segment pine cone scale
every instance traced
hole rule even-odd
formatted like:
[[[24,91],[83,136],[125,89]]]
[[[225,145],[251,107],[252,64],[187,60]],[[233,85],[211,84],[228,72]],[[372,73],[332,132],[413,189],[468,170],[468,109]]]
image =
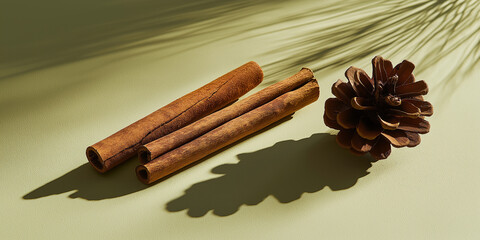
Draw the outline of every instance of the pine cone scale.
[[[374,84],[373,79],[370,78],[366,72],[361,69],[359,69],[356,73],[355,77],[355,81],[360,82],[360,83],[365,89],[369,94],[372,94],[374,90]]]
[[[424,80],[416,82],[407,84],[395,87],[395,94],[398,96],[405,97],[419,95],[426,95],[428,92],[428,87]]]
[[[334,120],[336,119],[339,112],[342,112],[350,108],[346,105],[340,100],[336,98],[330,98],[326,100],[325,105],[325,113],[330,119]]]
[[[386,113],[387,114],[396,117],[403,117],[414,118],[418,118],[420,115],[419,116],[418,112],[408,112],[398,109],[389,109],[385,111]]]
[[[414,119],[410,118],[402,118],[398,127],[399,130],[402,130],[412,132],[420,133],[425,134],[423,133],[428,133],[430,129],[430,125],[429,122],[423,119],[419,118]]]
[[[353,89],[349,83],[342,82],[340,79],[332,86],[332,92],[335,96],[346,104],[348,105],[350,102],[351,98],[355,97],[356,95],[355,91]]]
[[[383,118],[379,115],[377,115],[379,121],[383,129],[388,130],[396,130],[398,127],[400,123],[400,121],[398,119],[394,118],[385,119]]]
[[[402,85],[408,83],[408,81],[413,75],[412,73],[415,67],[415,65],[409,61],[405,60],[401,62],[403,63],[398,64],[395,68],[396,70],[394,74],[398,75],[398,85]]]
[[[359,152],[365,153],[369,152],[372,148],[375,142],[374,140],[368,140],[363,138],[356,132],[354,132],[351,141],[351,145],[353,149]]]
[[[419,134],[418,133],[410,132],[407,131],[405,132],[410,142],[409,143],[407,146],[408,147],[414,147],[420,144],[421,140],[421,138]]]
[[[360,115],[358,111],[352,108],[351,108],[337,114],[336,119],[336,120],[339,125],[345,129],[355,129],[359,121],[359,118],[358,118]]]
[[[378,58],[374,58],[372,61],[372,67],[374,70],[373,74],[373,78],[380,83],[385,83],[388,79],[388,73],[386,68],[385,67],[387,61],[386,61],[383,59]],[[377,86],[377,84],[374,85]]]
[[[383,129],[380,125],[372,121],[367,117],[366,118],[365,116],[361,118],[359,123],[356,129],[358,134],[363,138],[367,139],[368,140],[373,140],[378,137],[381,133]]]
[[[408,145],[410,141],[405,132],[400,130],[392,130],[394,131],[389,130],[387,131],[382,132],[382,134],[392,145],[393,146],[398,148],[407,146]]]
[[[376,144],[374,145],[369,153],[377,160],[386,159],[391,153],[391,147],[390,143],[387,139],[383,137],[379,137],[377,140]]]
[[[352,107],[358,110],[375,110],[376,108],[374,102],[367,98],[357,97],[353,97],[355,98],[352,98],[350,103]]]
[[[423,116],[429,116],[433,115],[433,107],[431,103],[429,102],[416,99],[404,99],[403,102],[407,102],[414,105],[415,106],[420,109],[422,117]]]
[[[335,121],[337,120],[331,119],[325,114],[327,113],[324,113],[323,120],[324,118],[324,122],[328,127],[338,130],[342,130],[343,128]]]
[[[363,79],[359,77],[359,74],[363,74],[368,76],[364,71],[358,68],[354,67],[350,67],[345,73],[345,75],[356,94],[357,96],[364,97],[369,97],[371,94],[369,90],[370,87],[368,85],[369,83],[371,85],[370,81],[366,82],[367,86],[365,86],[363,82],[360,80]]]
[[[421,110],[417,107],[411,103],[403,101],[399,107],[399,111],[400,110],[416,117],[420,116],[421,114]]]
[[[355,131],[356,130],[347,130],[343,129],[342,131],[341,129],[337,135],[336,140],[337,142],[340,146],[348,149],[351,148],[351,140]]]

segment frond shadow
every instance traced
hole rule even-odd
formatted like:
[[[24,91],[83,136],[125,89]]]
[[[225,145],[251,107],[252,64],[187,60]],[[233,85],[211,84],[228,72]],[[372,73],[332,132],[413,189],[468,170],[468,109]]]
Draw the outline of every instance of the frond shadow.
[[[2,53],[0,57],[0,80],[6,79],[26,73],[60,64],[64,64],[116,52],[144,47],[153,47],[157,50],[165,49],[176,45],[178,40],[219,31],[226,27],[225,23],[233,23],[237,20],[259,11],[261,6],[267,8],[283,1],[264,0],[256,1],[250,0],[230,1],[208,0],[182,0],[176,1],[156,0],[125,1],[115,0],[101,1],[87,0],[79,2],[67,2],[59,0],[33,1],[20,1],[7,1],[0,10],[0,49]],[[216,37],[206,41],[214,41]],[[198,46],[206,42],[198,42]],[[193,46],[183,46],[188,48]]]
[[[306,66],[310,67],[317,71],[328,69],[334,69],[351,65],[365,58],[370,58],[376,55],[382,55],[388,58],[399,55],[403,59],[417,57],[421,59],[418,63],[417,73],[425,71],[442,59],[446,59],[459,51],[465,51],[462,55],[462,61],[452,64],[450,71],[442,80],[449,81],[454,74],[467,73],[480,63],[480,2],[475,0],[456,1],[436,0],[374,0],[367,2],[359,0],[340,1],[295,15],[285,19],[289,27],[280,27],[271,32],[287,32],[297,29],[297,34],[290,34],[284,45],[266,54],[277,54],[282,56],[271,62],[266,67],[267,71],[274,75],[284,75],[288,69]],[[268,25],[274,27],[279,23],[273,22]]]

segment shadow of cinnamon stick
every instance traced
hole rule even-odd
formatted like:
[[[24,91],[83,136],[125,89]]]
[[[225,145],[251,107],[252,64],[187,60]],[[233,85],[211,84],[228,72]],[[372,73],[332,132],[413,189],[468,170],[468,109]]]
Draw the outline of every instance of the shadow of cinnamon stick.
[[[148,187],[137,180],[134,171],[132,170],[138,163],[137,159],[132,159],[127,162],[119,166],[113,171],[108,172],[104,174],[100,174],[93,169],[88,163],[83,164],[67,173],[38,188],[23,196],[23,199],[37,199],[43,197],[60,194],[73,191],[75,191],[69,195],[69,198],[82,198],[88,200],[100,200],[114,198],[124,196],[144,189]]]
[[[160,183],[174,175],[178,174],[214,156],[219,153],[253,137],[292,119],[292,114],[251,135],[207,156],[204,158],[150,185],[146,185],[140,182],[136,177],[134,170],[139,163],[138,158],[131,159],[112,170],[104,174],[100,174],[93,169],[89,163],[85,163],[61,176],[28,193],[21,198],[25,199],[36,199],[53,195],[61,194],[73,191],[68,198],[81,198],[87,200],[102,200],[120,197],[140,191]]]
[[[325,133],[320,133],[298,141],[290,140],[279,142],[272,146],[255,152],[238,155],[239,162],[235,164],[225,164],[214,168],[211,172],[222,176],[194,184],[181,196],[167,203],[166,209],[171,212],[186,210],[188,215],[192,217],[202,217],[212,209],[214,214],[220,216],[227,216],[236,213],[242,205],[257,205],[270,195],[274,196],[280,203],[288,203],[299,199],[303,193],[313,193],[328,187],[334,191],[347,189],[355,185],[358,179],[368,174],[367,170],[371,167],[372,158],[368,156],[357,157],[339,147],[335,141],[335,137]]]

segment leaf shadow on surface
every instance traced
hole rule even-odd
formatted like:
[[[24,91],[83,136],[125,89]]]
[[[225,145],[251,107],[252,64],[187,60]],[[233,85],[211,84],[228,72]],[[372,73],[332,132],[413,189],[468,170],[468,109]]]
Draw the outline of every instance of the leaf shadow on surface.
[[[17,107],[20,102],[24,105],[47,99],[66,89],[74,89],[87,82],[95,80],[82,73],[79,77],[68,78],[32,77],[22,75],[57,66],[116,53],[123,53],[111,61],[122,60],[134,56],[158,51],[167,56],[192,49],[233,36],[240,36],[244,38],[268,37],[270,33],[281,33],[283,41],[274,37],[278,47],[258,54],[259,58],[275,55],[272,59],[260,62],[267,76],[274,80],[262,82],[267,85],[280,80],[302,67],[308,67],[316,71],[327,69],[339,69],[349,65],[358,65],[363,60],[380,54],[387,58],[397,57],[404,58],[419,56],[417,72],[425,71],[438,62],[464,49],[463,57],[450,66],[453,71],[445,69],[444,88],[449,89],[456,88],[463,78],[454,75],[474,69],[480,64],[480,1],[472,0],[459,1],[431,0],[360,0],[330,1],[313,3],[304,11],[276,15],[272,13],[267,14],[270,18],[245,24],[236,24],[254,15],[262,15],[270,10],[282,8],[286,0],[244,0],[234,1],[202,0],[156,1],[152,0],[130,1],[115,0],[99,1],[89,0],[73,3],[58,0],[32,1],[19,0],[9,2],[1,9],[0,60],[0,89],[18,94],[7,94],[0,102],[0,109]],[[19,94],[26,91],[24,86],[35,86],[40,83],[42,87],[28,94]],[[109,64],[102,61],[91,66],[95,68]]]
[[[90,77],[90,73],[103,69],[110,64],[154,52],[158,54],[153,62],[211,43],[243,29],[253,27],[247,23],[239,27],[237,21],[250,15],[269,9],[276,8],[278,4],[287,0],[244,0],[232,1],[210,0],[118,0],[67,2],[60,0],[30,1],[24,0],[6,1],[0,10],[0,111],[14,111],[19,108],[25,108],[40,101],[47,101],[65,91],[81,92],[81,88],[93,83],[102,81],[102,78]]]
[[[372,165],[373,159],[369,156],[355,156],[336,145],[335,136],[325,133],[319,133],[298,141],[290,140],[279,142],[270,147],[255,152],[239,154],[237,164],[223,164],[212,169],[212,173],[223,175],[222,176],[194,184],[186,190],[182,196],[172,200],[166,204],[166,209],[171,212],[186,210],[189,217],[202,217],[212,210],[216,216],[228,216],[237,212],[242,205],[257,205],[271,195],[282,203],[288,203],[299,199],[303,193],[313,193],[328,187],[334,191],[347,189],[355,185],[358,179],[369,174],[368,170]]]
[[[0,14],[0,26],[2,30],[0,37],[0,48],[2,52],[0,59],[0,80],[58,65],[141,47],[152,47],[163,49],[178,45],[178,40],[222,30],[223,24],[230,23],[259,11],[259,7],[269,7],[283,1],[267,0],[247,0],[231,1],[209,0],[179,0],[174,2],[166,0],[141,0],[137,1],[111,0],[102,1],[88,0],[77,2],[67,2],[59,0],[31,1],[20,0],[7,2]]]
[[[444,69],[445,77],[438,82],[451,84],[456,74],[467,74],[480,63],[480,1],[472,0],[458,1],[432,0],[373,0],[368,2],[361,0],[346,0],[311,8],[304,12],[296,13],[280,22],[288,27],[278,27],[270,33],[283,32],[287,33],[294,29],[303,32],[288,36],[286,43],[266,54],[277,54],[282,56],[265,65],[265,70],[275,75],[283,75],[292,68],[307,66],[316,72],[326,69],[334,69],[351,65],[358,65],[361,60],[379,55],[389,58],[398,56],[403,59],[417,57],[417,74],[426,71],[440,61],[449,58],[452,54],[461,52],[461,61],[451,64],[451,69]],[[263,27],[274,27],[280,24],[273,22]]]

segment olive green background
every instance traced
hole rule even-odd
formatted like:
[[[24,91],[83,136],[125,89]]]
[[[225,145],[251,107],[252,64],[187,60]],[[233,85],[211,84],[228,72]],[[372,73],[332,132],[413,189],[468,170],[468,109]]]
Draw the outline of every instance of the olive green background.
[[[65,1],[54,0],[38,1],[15,0],[1,3],[0,17],[0,239],[345,239],[480,239],[480,211],[479,111],[480,1],[379,0],[307,1],[240,0],[236,1],[203,0],[153,1],[149,0]],[[139,162],[133,159],[106,174],[99,174],[88,165],[84,152],[87,147],[164,105],[250,60],[258,62],[265,70],[265,81],[251,93],[282,79],[305,67],[313,68],[322,90],[320,99],[276,125],[212,155],[196,165],[152,186],[143,185],[135,177],[134,168]],[[416,77],[428,81],[431,90],[426,99],[433,103],[436,112],[430,119],[432,132],[422,136],[422,143],[414,149],[394,149],[389,159],[375,162],[368,156],[358,157],[337,146],[334,137],[322,120],[324,100],[332,96],[330,87],[351,64],[371,72],[370,61],[377,54],[397,63],[407,58],[417,64]]]

